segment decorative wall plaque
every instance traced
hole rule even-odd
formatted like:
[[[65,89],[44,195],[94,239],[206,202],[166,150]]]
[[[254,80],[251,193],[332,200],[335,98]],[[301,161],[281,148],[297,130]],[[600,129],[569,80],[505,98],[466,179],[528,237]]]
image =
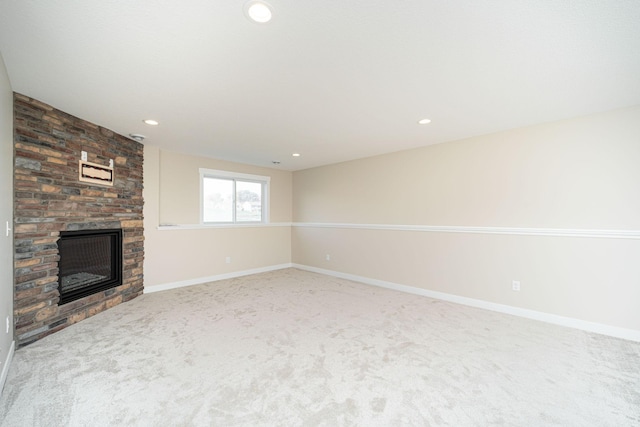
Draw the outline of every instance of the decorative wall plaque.
[[[108,186],[113,186],[114,176],[114,171],[113,167],[105,166],[81,160],[79,162],[79,180],[83,182],[88,182],[90,183]]]

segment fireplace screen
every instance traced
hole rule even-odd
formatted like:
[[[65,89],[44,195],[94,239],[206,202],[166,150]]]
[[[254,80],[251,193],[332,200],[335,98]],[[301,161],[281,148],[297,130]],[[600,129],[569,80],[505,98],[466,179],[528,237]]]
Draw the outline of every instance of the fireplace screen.
[[[89,230],[61,232],[58,244],[59,254],[59,282],[60,304],[64,304],[107,289],[118,286],[122,283],[122,229],[111,229],[109,230]]]

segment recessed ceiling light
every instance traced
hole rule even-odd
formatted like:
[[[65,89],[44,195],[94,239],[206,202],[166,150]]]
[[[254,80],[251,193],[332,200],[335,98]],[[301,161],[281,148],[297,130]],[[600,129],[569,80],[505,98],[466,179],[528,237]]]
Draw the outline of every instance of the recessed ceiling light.
[[[156,126],[160,123],[158,121],[151,119],[150,119],[143,120],[143,122],[148,125]]]
[[[292,156],[295,157],[299,157],[302,155],[299,153],[293,153]]]
[[[146,137],[143,135],[139,134],[135,134],[131,133],[133,134],[129,134],[129,137],[138,142],[143,142],[143,141]]]
[[[422,119],[418,121],[419,122],[417,123],[422,125],[431,123],[431,121],[432,120],[424,118],[426,119]]]
[[[246,14],[249,18],[255,22],[260,23],[266,23],[272,19],[272,13],[271,6],[267,3],[263,1],[259,0],[253,0],[246,3],[244,9]]]

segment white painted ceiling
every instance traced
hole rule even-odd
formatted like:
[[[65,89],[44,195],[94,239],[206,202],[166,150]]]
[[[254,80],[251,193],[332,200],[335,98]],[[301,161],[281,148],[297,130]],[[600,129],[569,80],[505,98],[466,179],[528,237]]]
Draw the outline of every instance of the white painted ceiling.
[[[279,169],[296,170],[623,107],[640,104],[640,0],[324,0],[269,0],[275,16],[269,24],[251,23],[243,14],[244,0],[0,0],[0,46],[14,91],[28,95],[64,111],[126,135],[137,132],[147,136],[146,143],[172,150],[271,167],[274,160],[280,161]],[[150,117],[161,122],[153,129],[141,121]],[[417,125],[417,119],[431,118],[430,125]]]

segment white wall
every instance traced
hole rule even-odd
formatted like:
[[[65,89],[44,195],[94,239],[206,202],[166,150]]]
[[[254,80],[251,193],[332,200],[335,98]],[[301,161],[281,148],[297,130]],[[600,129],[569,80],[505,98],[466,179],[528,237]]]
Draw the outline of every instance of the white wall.
[[[640,332],[640,106],[625,109],[333,165],[295,172],[293,182],[294,228],[292,232],[293,262],[301,265],[560,316]],[[583,229],[585,237],[566,237],[567,229]],[[521,281],[521,292],[511,291],[512,280]],[[620,239],[615,232],[597,233],[601,230],[627,230]]]
[[[11,231],[6,237],[5,222],[13,223],[13,93],[2,56],[0,56],[0,369],[2,373],[0,379],[0,390],[4,384],[13,343],[13,236]],[[7,333],[6,329],[6,318],[12,323]]]
[[[291,196],[292,174],[288,172],[166,151],[153,146],[145,146],[144,161],[144,198],[145,258],[144,271],[146,292],[206,281],[214,279],[291,265]],[[198,226],[199,216],[199,168],[223,170],[271,177],[270,190],[270,224],[257,226],[215,227]],[[180,227],[158,227],[166,223],[183,225]],[[230,264],[226,262],[228,256],[231,260]]]

